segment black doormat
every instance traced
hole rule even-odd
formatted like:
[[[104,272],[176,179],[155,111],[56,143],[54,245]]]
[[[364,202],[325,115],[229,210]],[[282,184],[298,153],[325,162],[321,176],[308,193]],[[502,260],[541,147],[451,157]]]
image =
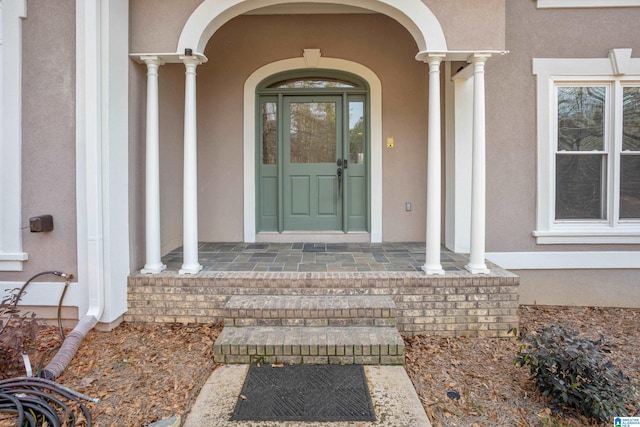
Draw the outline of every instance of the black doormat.
[[[251,365],[231,419],[237,421],[243,420],[260,421],[319,421],[323,422],[342,421],[375,421],[375,415],[362,365],[292,365],[277,367],[267,364],[261,366]]]

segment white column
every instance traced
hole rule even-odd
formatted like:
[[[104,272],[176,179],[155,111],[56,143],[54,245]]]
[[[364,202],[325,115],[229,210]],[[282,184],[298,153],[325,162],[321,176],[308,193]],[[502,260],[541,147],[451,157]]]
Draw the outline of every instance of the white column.
[[[185,56],[180,58],[184,62],[186,69],[185,97],[184,138],[184,166],[183,199],[183,252],[184,256],[182,268],[178,270],[180,274],[194,274],[199,272],[202,268],[198,261],[198,216],[197,193],[197,152],[196,89],[196,67],[202,63],[196,57]]]
[[[156,274],[166,269],[166,265],[162,265],[161,258],[160,219],[160,196],[159,173],[159,130],[158,97],[158,67],[165,63],[156,56],[142,57],[147,67],[147,94],[146,117],[146,179],[145,183],[146,193],[146,263],[141,273]]]
[[[473,274],[489,274],[485,261],[485,254],[486,178],[485,129],[485,98],[484,65],[490,55],[484,54],[475,54],[470,59],[474,68],[473,118],[472,177],[471,224],[470,254],[469,263],[464,267]]]
[[[440,65],[444,55],[434,55],[427,58],[429,66],[428,142],[427,177],[427,201],[426,224],[426,261],[422,269],[429,275],[444,275],[440,260],[441,240],[441,107],[440,84]]]

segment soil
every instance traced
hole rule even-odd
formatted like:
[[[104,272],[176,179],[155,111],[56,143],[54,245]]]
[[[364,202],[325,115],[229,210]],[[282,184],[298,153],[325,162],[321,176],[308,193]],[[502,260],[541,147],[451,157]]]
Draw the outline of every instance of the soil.
[[[124,323],[109,333],[91,331],[68,368],[57,380],[60,384],[90,396],[100,398],[100,403],[87,403],[95,426],[143,426],[176,415],[186,417],[204,383],[216,366],[212,360],[212,346],[223,325],[139,324]],[[565,417],[551,410],[528,377],[528,369],[514,367],[513,360],[520,344],[517,339],[451,338],[417,336],[406,338],[406,368],[433,426],[573,426],[596,425],[585,419]],[[567,323],[588,337],[598,338],[601,333],[614,348],[609,358],[638,386],[640,380],[640,310],[623,309],[548,307],[523,306],[520,310],[521,329],[533,331],[552,322]],[[61,339],[56,327],[45,327],[38,335],[38,350],[31,355],[34,365],[47,350],[60,344]],[[11,420],[0,418],[0,426],[11,425]]]

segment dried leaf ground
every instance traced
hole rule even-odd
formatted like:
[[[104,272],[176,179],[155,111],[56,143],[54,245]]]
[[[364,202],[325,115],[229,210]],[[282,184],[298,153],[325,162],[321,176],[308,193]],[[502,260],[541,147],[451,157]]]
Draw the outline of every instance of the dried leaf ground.
[[[61,384],[93,397],[101,398],[100,402],[87,404],[95,426],[101,427],[142,426],[176,415],[184,415],[189,411],[204,383],[216,366],[213,362],[212,346],[223,325],[188,325],[128,324],[124,323],[109,333],[94,331],[89,333],[70,365],[57,380]],[[31,356],[34,365],[45,351],[61,342],[57,328],[47,327],[39,335],[40,352]],[[0,426],[8,425],[0,421]]]
[[[91,331],[73,361],[58,381],[65,386],[101,399],[100,403],[88,405],[96,426],[143,426],[177,414],[186,416],[205,381],[216,366],[212,361],[212,345],[221,329],[221,325],[158,325],[124,324],[109,333]],[[407,348],[406,367],[434,427],[445,426],[590,426],[585,419],[563,419],[549,410],[528,377],[527,369],[512,366],[519,343],[514,339],[454,338],[419,337],[406,338]],[[615,347],[610,359],[636,383],[640,384],[640,310],[554,307],[521,307],[521,328],[535,330],[551,322],[566,322],[593,339],[602,333]],[[39,337],[40,354],[60,342],[56,329],[52,327],[42,331]],[[460,400],[449,399],[447,391],[460,393]],[[40,360],[35,353],[31,360]]]
[[[513,360],[520,344],[516,339],[453,338],[414,337],[406,339],[407,369],[433,426],[568,426],[572,427],[596,425],[585,419],[565,418],[552,412],[547,406],[529,378],[528,369],[514,367]],[[609,359],[628,376],[636,386],[640,383],[640,311],[625,309],[578,308],[556,307],[524,307],[520,308],[520,328],[533,331],[552,322],[567,323],[585,336],[595,338],[602,334],[614,347]],[[449,398],[446,391],[456,391],[460,396],[459,400]]]

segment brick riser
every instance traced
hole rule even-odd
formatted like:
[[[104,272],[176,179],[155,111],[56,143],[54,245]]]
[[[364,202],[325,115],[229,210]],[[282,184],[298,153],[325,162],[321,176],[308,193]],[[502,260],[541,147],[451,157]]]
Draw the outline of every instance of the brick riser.
[[[328,273],[254,273],[206,272],[191,276],[181,276],[172,271],[155,275],[134,274],[128,277],[129,310],[125,315],[125,320],[131,322],[207,323],[220,321],[226,317],[224,307],[232,295],[390,295],[397,306],[397,329],[405,335],[425,334],[444,336],[474,336],[497,337],[506,336],[511,328],[518,326],[518,292],[519,278],[510,272],[492,267],[490,275],[471,275],[464,272],[449,272],[444,276],[428,276],[418,272]]]
[[[277,299],[267,296],[254,296],[250,298],[231,298],[226,305],[228,312],[224,320],[226,326],[288,326],[293,327],[297,326],[318,327],[330,326],[341,327],[355,326],[360,327],[395,327],[397,311],[395,305],[390,298],[372,298],[364,296],[321,297],[295,296],[288,295]]]
[[[225,327],[214,345],[214,360],[219,363],[238,363],[242,364],[257,363],[313,364],[368,364],[399,365],[404,364],[404,343],[395,328],[362,327]]]

